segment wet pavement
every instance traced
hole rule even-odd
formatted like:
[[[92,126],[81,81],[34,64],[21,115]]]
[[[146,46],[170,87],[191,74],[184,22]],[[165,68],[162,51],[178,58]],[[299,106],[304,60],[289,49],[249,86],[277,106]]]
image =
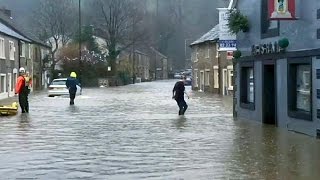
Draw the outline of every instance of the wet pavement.
[[[171,99],[174,81],[159,81],[112,88],[85,89],[82,96],[77,97],[75,106],[69,106],[67,97],[48,98],[45,93],[34,95],[30,98],[30,115],[20,114],[13,117],[0,117],[0,179],[148,179],[295,179],[318,179],[320,175],[320,141],[307,136],[251,122],[234,121],[232,117],[232,105],[231,98],[223,98],[210,94],[193,92],[188,88],[191,98],[187,101],[189,108],[184,116],[178,116],[178,109],[175,101]]]

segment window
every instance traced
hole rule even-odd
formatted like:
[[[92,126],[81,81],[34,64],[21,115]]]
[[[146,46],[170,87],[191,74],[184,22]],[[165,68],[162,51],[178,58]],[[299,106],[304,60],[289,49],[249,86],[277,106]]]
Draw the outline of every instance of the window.
[[[20,57],[25,57],[25,43],[23,42],[21,42],[20,49]]]
[[[320,19],[320,9],[318,9],[317,12],[317,19]]]
[[[233,70],[229,69],[228,70],[228,90],[233,90]]]
[[[216,58],[219,58],[219,46],[217,42],[216,45]]]
[[[210,58],[210,45],[208,45],[207,51],[206,58]]]
[[[31,59],[32,57],[32,51],[31,44],[29,44],[28,49],[29,58]]]
[[[199,59],[199,48],[197,46],[196,51],[196,57],[195,61],[196,63]]]
[[[219,69],[218,66],[214,66],[214,71],[213,69],[214,77],[214,88],[219,88],[219,71],[218,73]]]
[[[3,38],[0,38],[0,58],[5,59],[5,42]]]
[[[4,74],[0,74],[0,93],[5,93],[6,91],[6,75]]]
[[[10,60],[14,60],[15,59],[14,54],[15,56],[15,51],[14,42],[10,41],[9,42],[9,58]]]
[[[206,70],[205,73],[205,85],[208,86],[210,85],[210,70]]]
[[[288,74],[288,112],[289,116],[295,118],[308,120],[312,120],[311,115],[312,108],[311,91],[311,64],[310,60],[306,59],[302,59],[303,61],[299,59],[295,59],[291,61],[290,62],[288,66],[289,69]]]
[[[252,65],[250,66],[245,66],[241,67],[241,71],[240,88],[240,95],[241,107],[249,109],[254,110],[255,97],[254,92],[255,94],[254,79],[254,72],[253,63],[248,63]],[[233,77],[233,74],[232,75]]]
[[[279,21],[270,21],[268,15],[269,17],[268,6],[269,1],[267,0],[262,0],[261,7],[261,38],[267,38],[279,36]]]

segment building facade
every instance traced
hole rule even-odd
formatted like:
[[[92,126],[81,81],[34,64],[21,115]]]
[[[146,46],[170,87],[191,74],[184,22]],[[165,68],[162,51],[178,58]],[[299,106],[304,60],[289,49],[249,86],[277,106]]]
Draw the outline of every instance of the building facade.
[[[218,52],[219,46],[218,40],[219,36],[219,30],[217,25],[207,33],[197,40],[190,45],[192,49],[191,60],[192,58],[192,72],[193,76],[192,81],[192,89],[197,90],[203,92],[210,92],[223,95],[228,95],[233,93],[233,67],[231,59],[227,59],[227,53],[222,51]]]
[[[320,136],[320,72],[320,49],[318,49],[320,44],[320,1],[316,0],[310,0],[300,4],[300,1],[286,1],[286,3],[296,3],[296,19],[292,20],[269,20],[271,15],[268,11],[269,0],[252,1],[248,0],[238,1],[236,8],[247,17],[251,25],[249,32],[243,33],[242,32],[237,35],[237,47],[242,53],[242,57],[236,60],[235,67],[235,84],[235,109],[234,116],[240,119],[247,119],[263,123],[272,124],[282,128],[314,136]],[[289,46],[285,48],[280,48],[280,43],[285,38],[289,40]],[[286,13],[295,14],[287,10]]]

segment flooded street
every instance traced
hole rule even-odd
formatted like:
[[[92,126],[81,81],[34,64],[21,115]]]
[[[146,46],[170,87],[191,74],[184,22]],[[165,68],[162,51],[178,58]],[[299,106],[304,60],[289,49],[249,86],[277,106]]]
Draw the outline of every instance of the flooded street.
[[[178,108],[175,101],[171,99],[173,86],[176,81],[159,81],[112,88],[88,89],[83,89],[83,95],[76,98],[74,106],[69,106],[69,99],[65,97],[48,98],[45,93],[31,96],[30,101],[30,114],[11,117],[0,117],[0,179],[126,179],[273,179],[318,179],[320,175],[320,141],[307,136],[251,122],[234,121],[232,117],[232,103],[231,98],[223,98],[209,94],[193,92],[188,88],[191,97],[187,101],[189,108],[184,116],[178,116]]]

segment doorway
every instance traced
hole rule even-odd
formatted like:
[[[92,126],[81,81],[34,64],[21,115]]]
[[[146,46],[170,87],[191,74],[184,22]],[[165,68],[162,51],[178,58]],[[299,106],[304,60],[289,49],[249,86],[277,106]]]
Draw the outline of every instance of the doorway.
[[[277,122],[276,117],[276,90],[275,85],[276,81],[275,70],[275,65],[272,61],[272,63],[268,63],[263,66],[263,100],[262,105],[263,119],[263,123],[268,124],[276,125]]]

